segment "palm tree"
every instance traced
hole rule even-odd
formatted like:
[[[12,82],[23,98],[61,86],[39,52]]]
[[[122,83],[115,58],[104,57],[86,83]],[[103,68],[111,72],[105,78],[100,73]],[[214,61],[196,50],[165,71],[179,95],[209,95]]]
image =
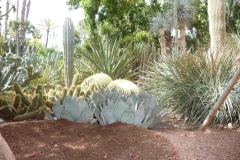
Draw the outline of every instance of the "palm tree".
[[[8,16],[9,18],[8,13],[5,18],[5,40],[6,40],[8,32]],[[6,11],[10,10],[9,9],[9,3],[10,5],[9,0],[7,0],[6,5]]]
[[[215,54],[216,52],[217,54],[218,50],[225,46],[226,40],[226,23],[225,19],[226,11],[226,5],[225,0],[208,0],[208,10],[209,24],[209,28],[211,43],[211,53]]]
[[[21,13],[20,28],[20,35],[19,35],[21,40],[24,40],[25,38],[25,31],[24,26],[25,18],[26,4],[26,0],[23,0],[22,9]]]
[[[192,22],[193,18],[193,14],[194,14],[196,10],[191,1],[189,0],[178,0],[177,3],[177,18],[180,31],[180,47],[182,51],[185,51],[186,49],[186,42],[185,38],[186,34],[186,27]],[[167,16],[167,18],[172,25],[173,27],[174,17],[174,2],[173,0],[168,2],[168,9],[166,14]],[[176,40],[179,37],[175,37]]]
[[[169,26],[165,18],[166,17],[161,14],[163,13],[158,13],[154,18],[153,16],[152,22],[150,28],[150,29],[152,33],[156,33],[160,35],[160,39],[161,53],[166,53],[166,42],[165,33],[165,29],[169,29]]]
[[[26,16],[26,20],[28,20],[30,8],[31,2],[31,0],[29,0],[27,4]]]
[[[47,44],[48,44],[49,37],[53,37],[53,39],[56,35],[56,32],[55,34],[54,29],[58,26],[55,26],[55,24],[51,22],[52,21],[48,18],[47,20],[46,17],[43,21],[42,20],[40,25],[39,23],[39,30],[41,30],[45,32],[46,39],[45,48],[47,48]]]

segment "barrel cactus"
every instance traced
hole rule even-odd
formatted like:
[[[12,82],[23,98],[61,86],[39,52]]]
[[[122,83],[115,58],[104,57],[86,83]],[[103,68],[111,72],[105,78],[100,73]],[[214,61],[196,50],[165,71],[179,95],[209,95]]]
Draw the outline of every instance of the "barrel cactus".
[[[74,26],[72,21],[71,18],[66,18],[64,22],[63,29],[63,42],[64,52],[63,56],[64,64],[64,73],[65,87],[70,88],[70,87],[72,83],[73,77],[73,73],[74,65],[73,67],[74,59],[74,47],[75,43],[74,34]]]
[[[132,82],[128,80],[120,79],[116,79],[118,80],[115,80],[108,84],[107,88],[111,89],[110,90],[114,88],[116,88],[118,91],[124,93],[122,94],[130,95],[132,91],[133,92],[136,94],[139,94],[140,90],[138,86]]]

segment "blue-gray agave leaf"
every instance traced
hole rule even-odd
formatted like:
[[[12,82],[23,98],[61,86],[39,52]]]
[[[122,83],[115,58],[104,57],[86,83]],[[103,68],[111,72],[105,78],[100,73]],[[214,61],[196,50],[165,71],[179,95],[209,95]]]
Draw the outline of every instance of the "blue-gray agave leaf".
[[[115,104],[115,105],[114,109],[115,107],[113,114],[114,112],[114,116],[116,120],[117,121],[121,121],[121,117],[123,113],[128,107],[122,100],[117,100]]]
[[[135,118],[135,114],[131,107],[128,107],[123,113],[121,117],[121,122],[129,124],[134,124]]]
[[[157,105],[154,109],[153,107],[153,110],[150,116],[149,115],[149,119],[156,117],[162,110],[163,106],[163,101],[160,101],[158,105],[157,103]]]
[[[72,114],[70,112],[63,108],[63,109],[60,115],[61,119],[66,119],[70,121],[74,122]]]
[[[142,124],[141,127],[145,128],[149,128],[153,123],[154,122],[154,118],[153,118],[148,121]]]
[[[84,123],[86,123],[90,122],[91,119],[93,115],[93,113],[90,107],[87,107],[82,114],[82,118],[84,115]]]
[[[107,124],[110,124],[116,122],[115,118],[113,113],[114,109],[113,107],[103,106],[102,112],[107,122]]]
[[[134,103],[138,100],[138,96],[133,92],[132,91],[130,97],[131,97],[134,104],[136,104]]]
[[[141,125],[141,124],[144,119],[144,114],[145,116],[144,112],[144,108],[139,108],[139,109],[135,111],[135,116],[134,125]]]
[[[112,94],[110,90],[111,89],[107,89],[105,90],[104,90],[103,94],[106,98],[111,99],[112,99]]]
[[[55,101],[55,104],[53,108],[53,111],[54,115],[58,118],[56,119],[60,119],[60,115],[63,109],[63,107],[61,107],[60,102],[60,100],[56,100],[58,101]]]

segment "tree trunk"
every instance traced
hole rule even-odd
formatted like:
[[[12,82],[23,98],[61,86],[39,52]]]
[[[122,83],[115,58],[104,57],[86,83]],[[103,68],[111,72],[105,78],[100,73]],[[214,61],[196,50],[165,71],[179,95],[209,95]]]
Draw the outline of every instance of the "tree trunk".
[[[186,31],[185,26],[182,26],[180,29],[180,48],[181,52],[185,52],[186,50],[186,38],[185,40],[186,35]]]
[[[6,5],[6,11],[7,13],[5,19],[5,40],[6,40],[8,32],[8,22],[9,14],[8,16],[9,6],[9,0],[7,0]]]
[[[46,38],[45,48],[47,48],[48,41],[49,35],[49,33],[50,31],[48,29],[47,33]]]
[[[23,0],[23,2],[21,14],[20,29],[20,39],[23,40],[25,39],[25,31],[24,27],[25,17],[26,4],[26,0]]]
[[[19,0],[17,0],[16,15],[16,20],[18,20],[19,7]]]
[[[160,39],[161,53],[162,54],[166,53],[166,41],[164,28],[160,28],[162,29],[159,29]]]
[[[0,156],[1,160],[3,159],[4,160],[15,160],[15,157],[12,152],[10,148],[5,140],[2,136],[0,132]]]
[[[225,19],[226,11],[226,4],[225,0],[208,0],[208,10],[209,24],[210,40],[211,38],[210,45],[210,53],[214,55],[213,56],[217,54],[219,50],[223,49],[225,47],[226,39],[226,23]]]
[[[31,2],[31,0],[29,0],[27,4],[26,19],[27,20],[28,20],[30,8]]]

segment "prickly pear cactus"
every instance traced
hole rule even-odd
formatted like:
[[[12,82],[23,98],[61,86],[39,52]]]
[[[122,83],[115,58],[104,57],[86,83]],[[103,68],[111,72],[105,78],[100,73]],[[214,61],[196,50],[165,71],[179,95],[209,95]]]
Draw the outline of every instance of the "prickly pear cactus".
[[[74,65],[73,67],[74,59],[74,47],[75,43],[74,36],[74,26],[72,21],[71,18],[66,18],[64,22],[63,29],[63,41],[64,53],[63,57],[64,63],[64,73],[65,87],[70,88],[70,87],[72,83],[73,77],[73,73]]]

